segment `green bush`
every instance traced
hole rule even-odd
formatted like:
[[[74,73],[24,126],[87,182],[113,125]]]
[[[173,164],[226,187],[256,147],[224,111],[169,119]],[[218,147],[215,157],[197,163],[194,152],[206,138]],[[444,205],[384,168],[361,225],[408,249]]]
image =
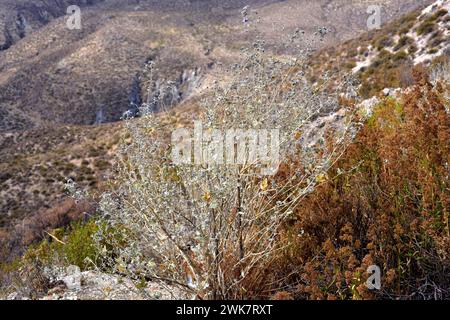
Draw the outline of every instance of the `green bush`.
[[[374,46],[380,51],[387,47],[389,47],[393,45],[393,41],[391,37],[387,36],[383,36],[375,41],[375,45]]]
[[[416,30],[418,35],[425,35],[430,33],[434,31],[435,25],[433,22],[429,21],[424,21]]]
[[[106,225],[106,223],[93,220],[86,222],[74,222],[66,229],[60,228],[48,233],[49,237],[37,244],[30,246],[22,258],[21,264],[25,265],[34,263],[38,263],[42,265],[59,265],[64,266],[75,265],[84,270],[88,269],[94,266],[103,266],[106,258],[103,251],[106,245],[108,252],[114,252],[113,248],[108,248],[106,243],[114,242],[115,243],[123,243],[124,239],[119,237],[117,231]],[[102,242],[96,241],[95,236],[98,233],[102,233]]]
[[[416,45],[413,44],[408,47],[408,52],[411,53],[415,53],[418,49]]]
[[[394,51],[397,51],[407,45],[409,45],[414,43],[414,40],[411,38],[407,36],[402,36],[399,40],[397,44],[394,48]]]
[[[408,54],[404,51],[400,51],[398,52],[393,56],[393,60],[396,62],[403,60],[406,60],[408,58]]]
[[[436,21],[438,18],[446,16],[448,13],[449,12],[445,9],[441,9],[437,11],[433,16]]]
[[[435,48],[430,48],[432,49],[428,50],[428,53],[431,54],[436,54],[439,50]]]
[[[69,233],[66,239],[66,244],[61,246],[64,257],[67,263],[71,265],[76,265],[83,269],[89,268],[89,261],[96,261],[98,254],[98,249],[93,237],[98,230],[98,226],[93,220],[83,225],[81,222],[75,223],[72,227],[72,232]]]

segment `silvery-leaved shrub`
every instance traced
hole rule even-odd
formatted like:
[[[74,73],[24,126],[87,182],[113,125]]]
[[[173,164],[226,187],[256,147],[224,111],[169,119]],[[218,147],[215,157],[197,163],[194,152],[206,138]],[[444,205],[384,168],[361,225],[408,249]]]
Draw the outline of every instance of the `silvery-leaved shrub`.
[[[114,254],[108,252],[109,264],[116,272],[138,279],[159,280],[179,287],[192,296],[204,299],[231,299],[261,296],[263,291],[271,289],[271,284],[265,273],[275,261],[279,250],[284,250],[289,244],[277,242],[280,227],[307,194],[326,178],[326,171],[340,156],[356,132],[350,117],[341,120],[338,125],[332,126],[311,146],[303,134],[319,118],[339,110],[341,95],[355,91],[351,79],[345,78],[339,83],[329,83],[327,74],[323,76],[319,84],[310,85],[306,79],[307,60],[311,57],[311,49],[299,49],[295,56],[276,55],[268,51],[263,41],[257,39],[251,48],[242,50],[242,61],[230,67],[222,67],[228,76],[215,82],[205,96],[197,120],[201,122],[204,135],[210,138],[235,130],[259,134],[258,139],[276,147],[279,158],[271,164],[271,171],[263,160],[270,153],[259,143],[255,150],[259,156],[251,156],[251,144],[247,141],[243,159],[232,164],[219,160],[228,151],[220,149],[207,161],[196,161],[195,155],[180,165],[173,157],[174,145],[170,135],[178,128],[162,123],[162,115],[152,113],[146,105],[141,107],[139,117],[125,121],[130,137],[120,150],[116,189],[102,196],[101,209],[104,219],[118,230],[122,230],[126,241],[110,247],[115,248]],[[202,141],[201,154],[216,147],[213,140]],[[261,136],[275,129],[278,134],[264,140]],[[232,139],[233,150],[239,143]],[[300,31],[294,37],[301,38]]]

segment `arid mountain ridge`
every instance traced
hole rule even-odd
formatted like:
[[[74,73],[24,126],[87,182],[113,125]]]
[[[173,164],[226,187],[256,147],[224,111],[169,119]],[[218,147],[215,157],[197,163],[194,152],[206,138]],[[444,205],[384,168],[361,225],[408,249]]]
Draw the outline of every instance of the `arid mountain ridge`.
[[[147,88],[137,80],[145,64],[150,59],[157,61],[158,68],[157,81],[171,80],[181,87],[184,81],[195,80],[195,71],[202,68],[203,74],[216,72],[213,67],[215,63],[234,59],[247,36],[244,32],[240,10],[243,6],[248,5],[257,12],[261,20],[258,27],[267,39],[276,43],[283,40],[278,33],[287,33],[299,28],[312,31],[321,25],[332,31],[322,46],[333,45],[356,36],[366,31],[367,7],[372,1],[244,1],[240,0],[220,1],[85,1],[69,2],[82,6],[82,30],[70,30],[66,28],[64,14],[68,1],[26,1],[14,2],[2,0],[0,6],[5,7],[2,22],[6,35],[2,46],[9,49],[0,51],[0,130],[27,129],[50,123],[87,124],[116,121],[129,109],[131,104],[147,99],[144,92]],[[382,19],[387,20],[403,11],[407,11],[427,1],[386,1]],[[185,98],[183,88],[176,88],[180,97],[174,97],[175,102]]]
[[[334,47],[367,32],[367,5],[381,3],[374,1],[305,1],[301,0],[269,1],[119,1],[115,0],[93,1],[77,1],[82,9],[82,30],[70,30],[66,28],[65,1],[23,1],[0,0],[1,15],[0,22],[14,38],[10,46],[0,51],[0,196],[1,226],[8,226],[11,222],[49,208],[65,198],[63,183],[67,178],[72,178],[83,187],[97,189],[110,170],[115,149],[120,139],[121,128],[120,119],[125,111],[132,109],[143,102],[151,102],[154,95],[162,95],[177,115],[196,103],[196,98],[204,93],[209,82],[221,76],[219,64],[231,64],[239,58],[240,49],[254,41],[254,32],[247,32],[242,20],[241,9],[250,4],[251,22],[267,41],[268,47],[275,54],[290,54],[276,49],[289,34],[300,28],[311,35],[320,27],[326,27],[329,32],[322,42],[317,43],[317,49]],[[384,24],[432,1],[383,1],[382,20]],[[16,17],[20,13],[31,28],[18,37],[16,20],[4,18]],[[145,72],[145,64],[150,61],[156,62],[152,78]],[[39,15],[49,16],[48,21],[40,20]],[[339,56],[339,48],[333,54]]]

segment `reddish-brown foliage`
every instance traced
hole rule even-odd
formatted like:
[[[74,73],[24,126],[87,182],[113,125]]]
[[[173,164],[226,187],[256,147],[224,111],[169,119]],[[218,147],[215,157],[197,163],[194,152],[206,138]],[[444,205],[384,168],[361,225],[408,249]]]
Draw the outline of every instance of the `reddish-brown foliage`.
[[[286,226],[283,243],[290,242],[294,244],[284,251],[277,273],[286,278],[279,286],[294,288],[291,292],[298,298],[321,299],[352,299],[389,298],[432,299],[450,297],[450,242],[448,213],[449,205],[449,184],[450,118],[445,108],[444,91],[450,89],[443,84],[432,87],[423,71],[415,70],[416,85],[398,102],[392,99],[387,99],[377,107],[374,114],[362,130],[345,155],[329,172],[329,180],[323,184],[302,203],[295,216]],[[369,291],[366,286],[367,268],[375,263],[382,269],[382,287],[380,291]]]

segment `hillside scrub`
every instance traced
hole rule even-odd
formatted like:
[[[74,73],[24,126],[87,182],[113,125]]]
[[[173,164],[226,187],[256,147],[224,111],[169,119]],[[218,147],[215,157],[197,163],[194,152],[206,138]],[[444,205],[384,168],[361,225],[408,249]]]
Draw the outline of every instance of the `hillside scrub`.
[[[449,103],[448,64],[434,65],[429,77],[424,68],[414,68],[414,84],[398,99],[387,97],[377,105],[351,144],[342,149],[343,154],[327,168],[307,177],[315,186],[303,194],[299,205],[292,207],[292,212],[281,215],[271,231],[263,227],[277,212],[280,202],[286,198],[284,193],[276,191],[276,186],[287,186],[303,191],[301,184],[289,184],[295,173],[305,176],[307,168],[294,157],[284,161],[276,175],[267,179],[252,176],[245,182],[251,202],[244,202],[242,211],[253,214],[263,206],[273,213],[266,218],[260,215],[256,221],[240,220],[253,225],[238,228],[238,214],[234,208],[238,190],[225,195],[225,200],[232,199],[230,204],[216,201],[218,183],[199,190],[188,199],[196,199],[195,214],[177,216],[184,207],[181,195],[174,205],[170,200],[180,184],[187,186],[192,172],[164,165],[155,185],[142,176],[151,167],[146,160],[137,168],[136,155],[157,156],[156,162],[163,153],[148,153],[149,141],[141,136],[142,149],[131,143],[126,150],[123,166],[124,180],[117,181],[120,187],[116,193],[108,194],[103,203],[104,218],[112,225],[121,226],[129,241],[107,241],[109,258],[103,260],[111,272],[127,275],[134,279],[159,280],[178,285],[198,298],[214,298],[214,287],[216,297],[231,298],[317,299],[444,299],[449,297],[450,242],[448,212],[449,203],[448,166],[449,142]],[[370,265],[379,265],[382,272],[382,287],[380,291],[369,291],[366,286],[367,270]],[[153,135],[160,131],[147,126],[152,118],[144,117],[129,122],[132,138],[138,134]],[[240,260],[240,234],[248,236],[242,248],[263,253],[256,262],[247,256]],[[204,229],[198,229],[207,240],[189,232],[190,222],[201,223],[196,219],[203,209]],[[149,227],[166,228],[167,235],[173,234],[173,241],[163,236],[156,243],[150,236]],[[197,274],[211,282],[218,278],[221,282],[199,289],[195,284]],[[149,210],[162,199],[159,218],[168,220],[155,221]],[[246,268],[246,259],[255,263],[245,274],[238,274],[239,268]],[[221,287],[237,290],[223,296]],[[219,207],[229,205],[225,214],[220,215]],[[259,229],[270,233],[270,239],[258,233]],[[223,254],[227,259],[215,260],[215,254]],[[159,192],[164,192],[172,184],[174,188],[156,198]],[[324,150],[332,147],[334,142],[329,139]],[[212,206],[215,220],[209,220]],[[269,246],[268,251],[256,251]],[[190,220],[184,227],[182,220]],[[190,262],[195,272],[190,271]],[[95,236],[101,240],[101,233]]]
[[[182,291],[184,296],[202,299],[450,299],[449,164],[449,66],[447,57],[433,60],[430,73],[422,66],[414,67],[410,57],[412,41],[403,31],[394,53],[382,48],[392,45],[392,37],[378,37],[373,41],[381,47],[377,58],[359,74],[360,85],[349,75],[341,76],[338,64],[333,65],[334,73],[315,73],[313,84],[307,80],[313,50],[296,48],[297,57],[274,55],[258,37],[251,48],[242,50],[243,61],[219,71],[232,76],[210,84],[201,106],[189,106],[194,114],[177,115],[174,110],[155,114],[150,104],[143,104],[134,117],[126,113],[123,126],[127,132],[117,153],[116,175],[108,184],[109,190],[94,201],[70,179],[66,186],[75,198],[26,219],[9,234],[0,233],[1,257],[14,257],[9,249],[29,247],[20,259],[11,259],[0,265],[0,281],[34,299],[42,297],[55,285],[49,277],[52,270],[72,266],[129,279],[143,289],[149,282],[159,282]],[[244,141],[244,163],[223,163],[218,160],[227,150],[209,158],[208,150],[216,150],[214,138],[234,129],[267,131],[279,129],[279,160],[272,175],[267,173],[267,163],[250,155],[251,142]],[[180,128],[190,132],[193,119],[202,123],[206,139],[201,142],[203,161],[197,162],[197,153],[182,165],[174,161],[174,131]],[[383,88],[403,87],[395,97],[382,97],[376,106],[363,113],[357,105],[359,91],[363,97],[378,95]],[[96,168],[104,170],[110,162],[102,159],[84,159],[79,170],[90,180]],[[366,285],[368,267],[378,265],[382,273],[382,290],[369,290]],[[365,52],[353,47],[343,65],[349,73],[356,65],[354,57]],[[54,164],[67,175],[77,167],[56,159]],[[103,150],[93,145],[85,150],[93,157],[99,156]],[[304,34],[299,29],[289,41],[293,45]],[[233,137],[232,151],[239,150],[239,137]],[[152,72],[154,65],[150,60],[145,71]],[[439,44],[441,34],[430,32]]]
[[[98,270],[98,266],[102,266],[102,272],[112,272],[106,263],[113,258],[116,248],[110,247],[109,242],[118,245],[125,245],[126,241],[124,237],[125,232],[118,227],[114,229],[97,219],[90,219],[86,221],[76,220],[67,226],[50,230],[40,237],[42,240],[31,243],[21,256],[6,262],[0,263],[0,296],[13,292],[32,299],[38,299],[46,295],[49,290],[61,285],[61,281],[55,279],[68,268],[78,267],[81,271]],[[97,237],[101,234],[101,240]]]
[[[179,230],[182,218],[195,219],[197,215],[179,217],[175,210],[183,209],[181,196],[174,205],[169,194],[158,196],[156,187],[173,185],[172,194],[183,181],[189,182],[189,175],[166,164],[156,185],[141,178],[146,170],[160,168],[141,160],[142,166],[137,167],[135,154],[148,157],[156,154],[148,152],[149,139],[137,140],[144,144],[140,150],[132,141],[127,150],[123,174],[134,175],[133,180],[116,181],[123,187],[103,200],[103,218],[109,222],[74,224],[65,232],[60,230],[51,233],[63,240],[64,244],[49,239],[29,249],[20,263],[15,262],[2,269],[13,274],[25,270],[37,280],[26,285],[36,294],[51,286],[38,270],[49,264],[75,264],[85,268],[102,268],[106,272],[120,273],[142,281],[157,279],[178,285],[199,298],[213,298],[210,287],[195,288],[189,264],[203,277],[217,275],[227,289],[238,279],[234,293],[223,298],[321,299],[448,299],[450,295],[450,260],[448,159],[450,138],[448,64],[434,65],[429,77],[420,66],[414,70],[415,84],[398,99],[388,97],[380,102],[341,157],[320,174],[313,176],[314,189],[303,195],[299,206],[295,206],[290,214],[283,214],[271,232],[263,227],[276,213],[284,193],[271,191],[273,184],[300,189],[300,184],[288,184],[293,172],[304,172],[305,167],[293,159],[284,162],[275,176],[267,180],[252,176],[249,180],[243,178],[252,197],[244,193],[243,199],[257,199],[243,204],[243,212],[254,213],[263,205],[273,213],[267,218],[259,216],[257,221],[240,220],[254,224],[250,227],[237,228],[236,192],[225,196],[233,200],[224,215],[220,215],[219,207],[213,205],[216,220],[206,220],[218,193],[212,188],[198,191],[196,214],[204,212],[205,228],[197,230],[210,237],[205,239],[187,232],[190,223]],[[371,291],[366,288],[367,267],[378,264],[382,272],[382,287],[380,291]],[[244,255],[244,261],[239,261],[241,232],[251,239],[243,242],[245,250],[257,250],[272,245],[257,262]],[[156,226],[173,235],[180,247],[171,247],[170,240],[162,236],[159,242],[154,242],[148,228]],[[131,123],[131,129],[146,134],[159,132],[147,126],[149,119],[145,117]],[[148,210],[160,201],[161,222],[159,226]],[[236,268],[245,268],[245,258],[254,262],[254,267],[242,276]],[[270,232],[271,240],[260,234],[258,229]],[[214,255],[218,253],[227,257],[215,262]],[[223,219],[214,234],[214,223]],[[181,248],[182,240],[190,242]],[[220,282],[212,288],[221,289]],[[268,196],[274,196],[273,201],[268,201]],[[129,136],[135,137],[136,131]]]
[[[21,223],[16,225],[12,228],[5,230],[4,235],[0,234],[0,243],[1,247],[0,254],[0,262],[10,262],[23,254],[27,247],[41,241],[48,236],[44,232],[66,227],[73,221],[82,221],[86,214],[91,213],[95,211],[91,204],[85,201],[77,202],[72,199],[67,199],[48,209],[39,211],[23,220]]]
[[[438,82],[435,71],[431,82],[423,70],[414,70],[416,83],[399,101],[388,97],[376,107],[373,114],[345,154],[328,172],[328,179],[303,201],[285,227],[284,236],[280,241],[288,244],[276,273],[287,276],[281,284],[293,290],[281,295],[299,298],[320,299],[366,299],[381,298],[422,299],[448,299],[450,295],[450,276],[449,193],[448,173],[450,129],[448,90],[448,64],[440,67]],[[370,292],[365,285],[368,265],[379,265],[382,271],[382,290]]]
[[[326,90],[327,76],[323,77],[324,87],[310,87],[304,76],[305,61],[310,56],[307,51],[295,58],[278,58],[265,53],[264,42],[257,40],[252,48],[243,51],[244,60],[231,68],[235,79],[230,83],[217,83],[205,99],[200,119],[209,133],[234,129],[270,130],[275,128],[280,130],[279,147],[284,175],[268,176],[261,173],[264,166],[261,159],[245,156],[245,163],[232,165],[219,162],[177,165],[171,156],[170,133],[155,114],[148,112],[145,105],[140,109],[141,118],[128,120],[126,125],[130,133],[130,142],[121,152],[115,191],[105,194],[100,204],[103,219],[109,222],[111,226],[121,225],[128,231],[128,245],[120,249],[109,264],[116,267],[116,272],[133,277],[164,281],[179,287],[193,297],[204,299],[239,299],[259,297],[270,287],[268,276],[278,254],[286,244],[278,241],[280,228],[306,195],[313,191],[333,162],[341,156],[356,131],[350,116],[341,126],[328,134],[333,143],[331,148],[325,143],[325,137],[314,147],[304,147],[303,130],[323,113],[328,114],[341,108],[340,93],[354,92],[351,79],[345,79],[332,91]],[[209,149],[213,143],[203,142]]]

